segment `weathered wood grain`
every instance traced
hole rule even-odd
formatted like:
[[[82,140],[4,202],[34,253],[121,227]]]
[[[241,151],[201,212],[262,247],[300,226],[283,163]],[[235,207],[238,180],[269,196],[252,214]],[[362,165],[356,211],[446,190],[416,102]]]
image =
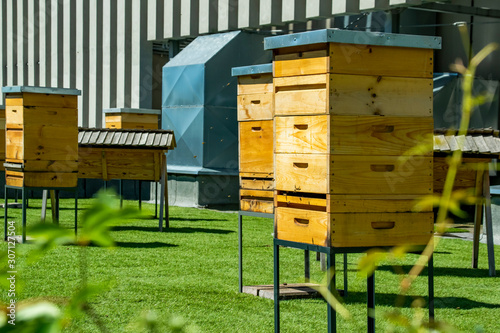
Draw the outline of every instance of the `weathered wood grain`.
[[[275,116],[275,149],[276,153],[328,153],[329,116],[325,115],[320,116]]]
[[[389,117],[367,116],[331,116],[330,137],[331,143],[330,145],[332,154],[364,155],[406,155],[410,149],[423,144],[427,147],[427,151],[422,151],[424,156],[432,156],[433,152],[431,148],[433,143],[433,117]]]
[[[264,93],[262,94],[239,95],[237,98],[238,102],[237,111],[238,109],[238,121],[259,120],[272,120],[273,116],[273,93]]]
[[[431,194],[433,182],[433,161],[432,157],[423,157],[417,156],[411,157],[406,162],[402,163],[398,160],[398,156],[364,156],[332,155],[331,158],[330,194],[383,194]]]
[[[329,187],[329,167],[330,157],[326,154],[275,154],[275,178],[277,190],[316,193],[328,193]]]
[[[271,93],[273,92],[273,77],[271,73],[263,73],[261,74],[244,75],[238,77],[238,95],[254,94]]]
[[[425,78],[432,78],[433,74],[433,70],[434,58],[432,49],[381,46],[357,44],[330,43],[330,65],[329,72],[334,73],[368,75],[395,76]]]
[[[284,240],[292,241],[323,246],[330,246],[329,241],[329,221],[327,212],[322,212],[284,207],[277,207],[275,210],[276,238]]]
[[[358,75],[351,75],[333,74],[329,76],[330,81],[329,102],[329,112],[333,114],[344,115],[370,115],[393,116],[416,117],[432,117],[433,111],[433,83],[432,79],[428,79],[401,77]]]
[[[331,245],[335,247],[386,246],[411,245],[426,245],[433,235],[434,229],[434,215],[431,211],[430,213],[363,213],[341,214],[331,214]]]
[[[239,168],[240,172],[249,173],[249,172],[262,173],[273,173],[274,168],[273,147],[273,120],[266,120],[264,121],[259,121],[239,122]]]

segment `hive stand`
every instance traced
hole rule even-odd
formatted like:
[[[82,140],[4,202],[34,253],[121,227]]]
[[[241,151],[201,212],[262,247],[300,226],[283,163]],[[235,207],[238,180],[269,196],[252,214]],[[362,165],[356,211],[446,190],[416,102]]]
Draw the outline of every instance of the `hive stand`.
[[[73,89],[47,88],[41,87],[14,86],[3,87],[2,91],[6,96],[6,153],[4,166],[6,175],[5,196],[5,235],[7,239],[7,211],[8,189],[22,190],[22,242],[26,242],[26,210],[27,202],[26,189],[43,189],[66,190],[75,192],[75,233],[77,224],[78,136],[78,96],[81,91]]]
[[[275,289],[279,282],[279,244],[300,249],[313,248],[328,255],[329,267],[332,263],[334,253],[364,252],[369,249],[408,245],[421,248],[433,239],[434,216],[431,209],[413,213],[414,199],[433,193],[433,152],[426,152],[420,155],[409,153],[410,149],[420,145],[432,146],[433,120],[433,49],[442,47],[440,37],[413,36],[329,29],[265,38],[265,49],[273,51],[275,182],[275,262]],[[369,277],[369,306],[374,307],[373,291],[374,278]],[[279,331],[279,301],[275,299],[275,329]],[[335,331],[334,317],[329,307],[329,331]],[[369,331],[374,331],[374,317],[369,317]],[[407,159],[400,163],[403,154]]]
[[[438,194],[442,192],[449,167],[446,158],[451,153],[461,150],[462,154],[462,159],[456,174],[453,191],[475,189],[475,197],[482,200],[476,203],[475,211],[473,235],[472,268],[478,268],[479,242],[480,231],[484,213],[484,223],[486,231],[487,241],[489,276],[496,276],[494,253],[493,226],[491,211],[491,203],[489,169],[489,165],[494,158],[498,158],[500,151],[500,144],[499,131],[490,128],[482,129],[470,129],[463,135],[459,136],[457,131],[443,128],[434,130],[434,192]]]
[[[335,261],[335,253],[344,253],[344,293],[347,292],[346,257],[348,253],[358,253],[367,251],[372,248],[349,248],[337,249],[330,247],[319,246],[305,243],[300,243],[282,240],[275,238],[273,246],[274,268],[274,310],[275,332],[280,332],[280,306],[278,296],[278,288],[275,287],[280,285],[279,268],[280,270],[279,253],[280,246],[324,253],[327,259],[327,273],[328,289],[330,293],[335,294],[336,286]],[[373,274],[367,277],[367,332],[375,332],[375,271]],[[434,321],[434,274],[433,257],[430,257],[428,263],[428,294],[429,320]],[[330,304],[327,304],[328,332],[336,332],[336,312]]]

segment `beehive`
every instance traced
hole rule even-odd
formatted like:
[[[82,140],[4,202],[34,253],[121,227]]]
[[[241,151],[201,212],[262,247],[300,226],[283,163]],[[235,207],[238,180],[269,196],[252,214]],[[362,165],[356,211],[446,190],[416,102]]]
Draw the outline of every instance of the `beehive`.
[[[1,105],[0,108],[0,171],[4,171],[5,170],[3,165],[5,161],[5,106]]]
[[[74,89],[65,89],[19,86],[3,87],[3,92],[6,97],[6,153],[5,164],[7,185],[19,187],[77,187],[78,160],[78,109],[77,97],[81,91]]]
[[[261,65],[233,68],[233,76],[238,76],[238,113],[239,135],[239,164],[240,186],[240,210],[264,213],[273,213],[274,209],[273,200],[274,181],[273,176],[274,172],[273,153],[273,87],[272,64]]]
[[[106,128],[117,129],[159,129],[159,117],[161,113],[161,110],[149,109],[121,108],[104,109],[103,111],[105,116],[105,124]]]
[[[433,161],[431,148],[417,156],[408,150],[421,144],[432,148],[433,48],[439,47],[440,39],[435,37],[411,36],[325,29],[318,31],[265,38],[265,48],[273,50],[275,120],[275,238],[330,247],[358,247],[391,246],[404,244],[425,245],[433,235],[433,212],[413,212],[414,201],[421,196],[433,194]],[[399,158],[406,155],[405,163]]]

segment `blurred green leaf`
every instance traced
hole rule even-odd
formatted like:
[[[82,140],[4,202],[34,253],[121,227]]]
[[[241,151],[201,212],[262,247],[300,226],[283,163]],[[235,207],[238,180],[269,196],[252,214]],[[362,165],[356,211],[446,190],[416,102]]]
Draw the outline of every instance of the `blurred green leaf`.
[[[429,196],[424,196],[418,200],[416,202],[414,206],[413,210],[417,212],[424,211],[428,211],[432,210],[432,208],[439,206],[441,199],[441,197],[436,195],[427,195]]]
[[[99,246],[106,247],[114,246],[114,241],[110,234],[110,228],[117,222],[124,222],[128,219],[141,216],[140,212],[136,209],[130,207],[120,208],[119,201],[114,193],[110,191],[100,191],[97,196],[97,200],[93,206],[84,212],[82,216],[82,227],[79,231],[78,243],[81,245],[87,245],[91,243],[94,243]]]
[[[29,233],[34,239],[35,244],[39,251],[47,251],[59,245],[68,244],[73,244],[75,241],[75,236],[73,230],[63,228],[56,224],[43,223],[39,223],[30,228]]]
[[[103,282],[105,283],[86,285],[80,288],[74,293],[67,306],[66,309],[65,317],[74,318],[79,317],[85,314],[84,309],[85,306],[89,300],[110,290],[112,286],[111,282]]]
[[[191,333],[200,332],[195,325],[189,324],[187,320],[184,317],[175,315],[167,316],[167,319],[162,321],[159,317],[156,312],[150,310],[142,312],[137,321],[129,325],[129,329],[134,332],[139,332],[137,331],[156,333],[156,332],[181,333]],[[166,316],[161,316],[164,318]]]
[[[0,332],[27,333],[56,333],[61,331],[60,321],[61,317],[61,312],[57,306],[51,303],[43,301],[29,304],[25,304],[16,309],[15,326],[5,321],[0,328]],[[8,316],[6,320],[11,320]]]
[[[364,278],[367,276],[371,276],[380,263],[388,257],[388,253],[377,249],[373,249],[368,251],[366,256],[361,257],[358,263],[358,274],[357,272],[358,277]]]

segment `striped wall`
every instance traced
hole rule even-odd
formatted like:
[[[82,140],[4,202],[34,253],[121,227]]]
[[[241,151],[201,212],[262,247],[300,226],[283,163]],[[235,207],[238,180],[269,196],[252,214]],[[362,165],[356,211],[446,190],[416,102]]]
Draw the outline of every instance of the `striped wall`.
[[[288,23],[301,23],[316,19],[320,19],[353,14],[369,11],[388,10],[395,7],[419,5],[425,2],[430,2],[434,0],[214,0],[148,0],[149,8],[148,40],[179,39],[190,37],[194,37],[201,34],[239,29],[255,29],[272,26],[281,26]],[[158,25],[163,23],[163,29]]]
[[[289,23],[302,24],[305,29],[322,28],[313,19],[326,18],[365,11],[386,10],[394,6],[417,5],[423,2],[416,0],[185,0],[0,0],[0,86],[17,85],[64,87],[82,89],[82,95],[79,99],[79,126],[102,127],[102,109],[119,107],[134,108],[152,108],[152,96],[159,93],[152,91],[162,83],[157,81],[162,67],[154,66],[152,41],[181,40],[204,34],[240,29],[256,29],[271,30],[275,26],[283,26]]]
[[[102,127],[102,109],[118,107],[151,108],[152,64],[152,43],[148,41],[148,2],[142,0],[0,0],[0,82],[2,86],[18,85],[47,86],[82,89],[82,95],[79,99],[79,126]]]

